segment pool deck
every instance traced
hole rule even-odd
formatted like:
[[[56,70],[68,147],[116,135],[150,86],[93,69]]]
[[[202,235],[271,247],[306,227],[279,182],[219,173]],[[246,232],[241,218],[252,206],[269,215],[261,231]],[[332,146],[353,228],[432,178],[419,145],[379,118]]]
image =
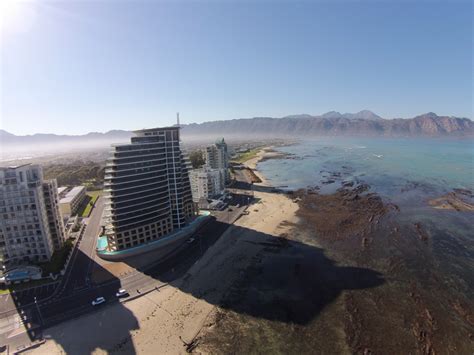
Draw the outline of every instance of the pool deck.
[[[104,236],[100,236],[97,241],[96,254],[103,259],[113,261],[118,261],[165,247],[169,246],[172,244],[183,242],[197,230],[200,226],[211,218],[210,213],[206,211],[201,211],[201,214],[192,222],[186,226],[172,233],[157,240],[144,244],[118,251],[109,251],[107,238]]]

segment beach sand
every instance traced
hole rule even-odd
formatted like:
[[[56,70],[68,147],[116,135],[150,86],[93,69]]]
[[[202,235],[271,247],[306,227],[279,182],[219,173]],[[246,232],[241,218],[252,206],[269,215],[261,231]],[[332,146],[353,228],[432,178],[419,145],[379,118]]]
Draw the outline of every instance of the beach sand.
[[[253,174],[254,174],[262,181],[255,184],[263,186],[269,186],[271,185],[264,175],[257,169],[257,164],[261,161],[272,159],[283,159],[286,155],[273,149],[273,146],[269,146],[261,149],[256,155],[256,156],[246,161],[243,165],[252,170]]]
[[[286,196],[261,192],[255,192],[256,203],[249,208],[249,214],[243,216],[225,231],[221,237],[189,271],[187,276],[158,291],[154,291],[143,297],[123,304],[111,305],[98,312],[62,324],[46,330],[45,334],[50,340],[33,352],[47,354],[92,352],[98,354],[116,351],[126,353],[135,352],[141,354],[173,354],[186,353],[184,342],[190,343],[216,322],[216,317],[221,299],[247,268],[255,262],[254,258],[266,245],[255,244],[256,240],[261,241],[267,238],[275,238],[288,233],[297,220],[296,213],[298,205]],[[77,336],[80,329],[81,335]]]
[[[249,214],[238,219],[189,271],[187,275],[162,289],[122,305],[112,305],[98,312],[47,330],[46,335],[52,338],[34,352],[47,354],[91,352],[95,353],[184,354],[187,348],[195,353],[299,353],[343,354],[400,353],[427,354],[444,353],[471,354],[474,342],[474,323],[473,302],[466,296],[471,286],[463,280],[473,280],[469,256],[457,254],[453,246],[446,243],[447,261],[441,262],[432,251],[436,229],[422,222],[414,224],[400,224],[398,207],[384,202],[361,185],[343,189],[332,195],[319,194],[316,190],[304,190],[289,194],[254,191],[255,203],[248,208]],[[258,162],[271,152],[270,148],[245,163],[264,181],[256,185],[268,186],[268,181],[256,170]]]

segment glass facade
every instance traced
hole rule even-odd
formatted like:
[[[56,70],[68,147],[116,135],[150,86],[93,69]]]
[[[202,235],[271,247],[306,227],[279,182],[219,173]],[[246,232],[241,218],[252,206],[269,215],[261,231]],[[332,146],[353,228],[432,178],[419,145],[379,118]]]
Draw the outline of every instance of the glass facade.
[[[104,187],[107,199],[105,216],[106,220],[105,231],[109,246],[113,250],[121,250],[156,240],[190,223],[197,214],[192,200],[187,161],[180,147],[179,136],[179,127],[170,127],[136,131],[129,144],[114,146],[106,165]]]

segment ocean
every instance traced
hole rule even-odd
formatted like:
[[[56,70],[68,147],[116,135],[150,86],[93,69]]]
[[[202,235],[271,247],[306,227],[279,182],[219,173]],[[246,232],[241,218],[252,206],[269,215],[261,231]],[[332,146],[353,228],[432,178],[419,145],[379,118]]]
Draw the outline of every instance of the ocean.
[[[344,183],[354,181],[354,185],[364,183],[369,185],[369,192],[377,193],[385,203],[395,204],[400,208],[394,215],[408,241],[414,235],[415,225],[421,225],[430,237],[426,251],[436,262],[446,279],[457,278],[466,286],[466,294],[474,293],[474,220],[472,211],[461,211],[436,209],[429,205],[430,199],[437,198],[456,189],[466,189],[474,192],[474,143],[469,140],[420,139],[340,138],[342,137],[316,139],[276,149],[289,154],[288,158],[264,160],[256,166],[273,186],[291,190],[319,187],[321,193],[333,193]],[[414,268],[417,273],[425,268],[424,259],[411,261],[421,263]],[[474,202],[471,195],[470,204]]]
[[[395,202],[408,202],[421,205],[420,196],[432,197],[446,193],[456,188],[474,190],[474,145],[473,140],[369,138],[324,137],[299,143],[294,145],[277,148],[277,150],[290,154],[288,159],[267,160],[258,164],[258,170],[262,172],[272,185],[292,190],[318,185],[323,193],[331,193],[339,187],[338,182],[328,183],[331,173],[340,174],[343,181],[360,181],[370,185],[371,191]],[[414,189],[419,193],[413,194]]]

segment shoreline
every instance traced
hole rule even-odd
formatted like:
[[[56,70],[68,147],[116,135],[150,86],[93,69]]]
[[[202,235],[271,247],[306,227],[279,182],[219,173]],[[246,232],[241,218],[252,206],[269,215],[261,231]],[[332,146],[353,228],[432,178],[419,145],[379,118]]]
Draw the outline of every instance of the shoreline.
[[[117,351],[144,354],[156,352],[157,347],[163,353],[186,353],[186,344],[202,341],[197,350],[205,353],[213,347],[205,341],[207,335],[213,332],[223,312],[228,312],[222,305],[227,302],[230,293],[238,286],[243,274],[255,266],[258,259],[264,254],[268,246],[282,237],[288,236],[298,222],[296,215],[298,204],[285,195],[259,191],[254,191],[255,202],[248,208],[248,215],[242,215],[234,224],[230,225],[224,233],[188,271],[185,276],[173,281],[159,291],[153,291],[146,296],[121,304],[110,305],[99,312],[86,315],[73,321],[68,321],[44,331],[49,339],[38,351],[53,354],[64,352],[88,352],[99,354]],[[116,329],[114,336],[100,337],[103,330],[112,328]],[[84,336],[80,343],[77,339],[77,329],[84,329]],[[253,167],[263,155],[261,154],[248,164]],[[267,184],[266,179],[260,174],[263,179],[261,184]],[[120,319],[125,317],[126,321],[121,323]]]
[[[321,193],[318,188],[307,188],[281,195],[298,202],[290,233],[282,235],[289,243],[275,255],[260,255],[257,274],[249,273],[248,280],[240,282],[238,296],[239,311],[220,310],[218,326],[204,337],[204,348],[210,352],[251,352],[256,346],[263,352],[278,350],[284,354],[299,349],[300,354],[317,350],[323,353],[396,353],[400,352],[443,353],[455,349],[460,353],[468,353],[473,341],[474,303],[469,297],[469,288],[466,284],[471,276],[468,270],[473,261],[463,253],[473,242],[457,239],[442,240],[449,254],[441,256],[435,253],[434,245],[440,241],[443,225],[439,229],[421,216],[415,215],[406,221],[407,212],[370,190],[370,186],[362,182],[345,183],[333,193]],[[265,284],[277,272],[284,272],[276,266],[286,259],[286,269],[301,270],[300,262],[290,263],[292,253],[314,255],[306,259],[306,264],[317,258],[314,246],[325,254],[321,263],[314,262],[307,274],[316,273],[315,280],[306,275],[291,274],[269,289]],[[268,303],[277,302],[278,307],[270,309],[276,313],[283,308],[286,312],[280,325],[268,320],[264,311],[258,311],[256,319],[251,307],[266,308]],[[282,285],[296,279],[305,279],[304,285],[319,284],[322,290],[299,299],[294,295],[307,289],[299,289],[294,283],[288,288]],[[448,196],[451,209],[458,211],[469,211],[470,207],[458,195],[473,195],[469,190],[460,190]],[[253,170],[268,187],[270,183],[256,167],[271,147],[265,147],[254,157],[243,164]],[[304,302],[322,298],[331,298],[331,304],[322,308]],[[357,270],[355,275],[338,274],[338,270]],[[296,301],[306,305],[302,314],[294,305]],[[334,290],[342,285],[344,289],[334,297]],[[443,286],[448,279],[453,288],[447,289]],[[260,292],[265,294],[264,299],[254,300]],[[309,316],[313,311],[317,309],[317,316]],[[458,216],[445,215],[454,219]]]
[[[256,156],[241,164],[245,166],[255,174],[261,181],[261,182],[254,184],[261,186],[265,186],[270,187],[271,185],[268,179],[264,176],[262,172],[258,170],[257,166],[259,162],[270,159],[281,159],[287,156],[286,154],[278,152],[274,150],[275,146],[265,146],[260,149]]]
[[[57,353],[63,349],[53,341],[57,337],[62,337],[63,348],[70,351],[88,349],[96,354],[114,351],[144,353],[153,353],[158,347],[162,353],[185,353],[190,347],[198,353],[249,353],[257,349],[262,352],[311,353],[316,349],[323,353],[443,353],[455,348],[460,354],[471,347],[474,322],[473,303],[462,291],[467,287],[459,274],[444,272],[445,267],[469,272],[470,258],[454,253],[457,244],[446,244],[449,258],[443,261],[433,251],[437,230],[423,220],[418,223],[400,221],[398,206],[384,202],[377,193],[371,193],[368,185],[356,183],[330,194],[321,194],[318,190],[304,189],[288,193],[264,192],[271,189],[253,189],[255,202],[248,207],[248,215],[241,216],[189,270],[185,276],[172,282],[160,291],[154,291],[145,297],[129,302],[124,307],[137,321],[118,327],[121,306],[111,306],[99,314],[91,314],[72,323],[61,324],[43,349],[50,349],[49,353]],[[270,181],[256,168],[262,159],[275,157],[270,147],[264,147],[252,158],[242,164],[263,181],[253,185],[271,187]],[[64,337],[74,344],[78,324],[87,331],[86,344],[75,344],[75,348],[64,348]],[[97,345],[96,335],[108,327],[116,327],[121,340],[111,336]],[[462,239],[451,243],[466,243]],[[448,281],[450,288],[443,287]]]

